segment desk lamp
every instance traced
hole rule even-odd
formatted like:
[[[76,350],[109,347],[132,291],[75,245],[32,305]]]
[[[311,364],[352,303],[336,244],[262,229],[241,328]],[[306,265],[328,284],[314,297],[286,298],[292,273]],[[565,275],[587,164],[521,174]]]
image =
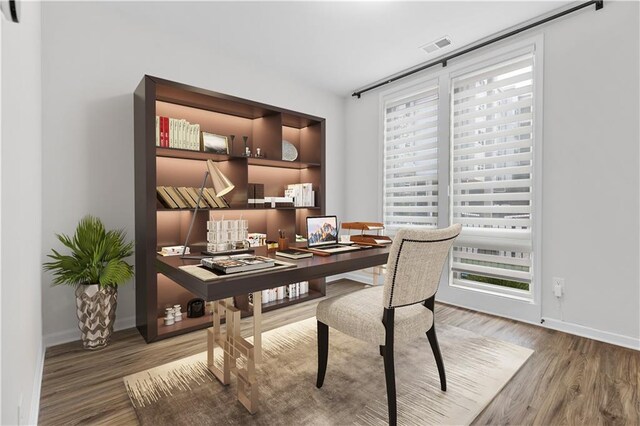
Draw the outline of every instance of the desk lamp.
[[[204,256],[185,256],[185,253],[199,207],[201,201],[203,197],[203,192],[208,178],[211,177],[214,191],[216,197],[221,197],[234,189],[234,185],[217,167],[213,161],[209,159],[207,162],[207,169],[205,172],[203,181],[199,191],[198,198],[189,229],[186,238],[181,256],[181,258],[194,259],[199,259]]]

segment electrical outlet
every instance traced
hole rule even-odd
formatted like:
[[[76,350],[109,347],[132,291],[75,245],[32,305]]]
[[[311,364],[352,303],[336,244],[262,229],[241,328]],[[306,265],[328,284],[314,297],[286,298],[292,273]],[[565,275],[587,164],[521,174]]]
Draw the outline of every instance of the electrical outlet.
[[[554,295],[558,298],[562,297],[564,293],[565,287],[565,280],[564,278],[554,277],[553,280],[553,287]]]

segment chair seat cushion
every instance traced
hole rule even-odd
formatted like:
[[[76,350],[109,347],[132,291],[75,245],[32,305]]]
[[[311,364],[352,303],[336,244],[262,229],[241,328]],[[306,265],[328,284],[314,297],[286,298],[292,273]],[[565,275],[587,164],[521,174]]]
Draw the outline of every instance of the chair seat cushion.
[[[318,303],[316,316],[317,320],[348,335],[358,339],[379,345],[385,345],[385,330],[382,320],[384,310],[382,305],[383,295],[383,286],[376,286],[340,296],[332,297]],[[396,308],[394,316],[394,343],[414,338],[419,335],[424,335],[433,325],[433,313],[422,304],[416,304],[409,306]]]

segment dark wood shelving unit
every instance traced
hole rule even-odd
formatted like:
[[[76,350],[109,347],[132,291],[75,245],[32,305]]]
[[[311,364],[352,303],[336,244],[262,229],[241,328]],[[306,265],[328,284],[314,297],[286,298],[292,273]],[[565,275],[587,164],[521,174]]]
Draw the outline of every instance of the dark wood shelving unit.
[[[210,322],[204,318],[184,319],[178,324],[166,327],[163,323],[164,308],[180,303],[185,313],[187,301],[196,296],[156,270],[156,252],[163,246],[183,244],[195,209],[172,209],[161,206],[156,195],[156,186],[200,187],[208,159],[214,161],[218,167],[235,185],[234,190],[224,196],[231,208],[215,209],[201,209],[197,214],[190,242],[194,246],[206,244],[206,223],[211,213],[215,218],[236,219],[241,216],[249,221],[249,231],[266,233],[269,240],[277,240],[277,229],[284,229],[293,244],[295,234],[304,234],[305,216],[325,214],[325,119],[150,76],[144,76],[134,93],[135,162],[136,270],[136,324],[144,338],[149,342],[207,327]],[[193,124],[199,124],[202,131],[224,136],[235,135],[235,139],[228,155],[156,146],[155,116],[184,119]],[[264,183],[266,197],[283,196],[286,184],[311,183],[315,192],[315,207],[252,208],[248,206],[248,183]],[[311,282],[309,293],[298,298],[271,302],[263,306],[264,312],[323,296],[327,292],[324,278]],[[298,152],[296,161],[281,160],[283,139],[293,144]],[[248,136],[247,145],[254,153],[259,147],[266,157],[243,157],[244,145],[242,136]]]

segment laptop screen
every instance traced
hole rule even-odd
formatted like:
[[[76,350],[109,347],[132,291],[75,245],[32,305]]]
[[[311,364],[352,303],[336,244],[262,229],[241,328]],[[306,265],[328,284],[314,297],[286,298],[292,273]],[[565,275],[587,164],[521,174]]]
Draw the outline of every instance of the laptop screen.
[[[330,245],[337,244],[338,240],[337,216],[313,216],[306,219],[307,225],[307,241],[308,247],[319,247],[325,245]]]

